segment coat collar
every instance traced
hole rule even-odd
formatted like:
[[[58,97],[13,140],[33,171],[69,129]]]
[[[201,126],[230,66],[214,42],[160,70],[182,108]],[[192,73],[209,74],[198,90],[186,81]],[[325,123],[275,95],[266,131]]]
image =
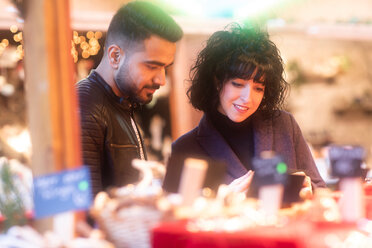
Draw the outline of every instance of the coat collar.
[[[212,158],[224,161],[228,164],[227,169],[227,174],[233,178],[237,178],[242,176],[248,171],[241,162],[228,144],[227,144],[222,136],[211,123],[209,119],[205,114],[200,121],[198,130],[197,135],[197,140],[199,143],[208,154]],[[272,150],[273,144],[273,132],[271,122],[270,120],[263,120],[260,115],[255,114],[253,121],[254,151],[254,155],[257,156],[263,151]]]

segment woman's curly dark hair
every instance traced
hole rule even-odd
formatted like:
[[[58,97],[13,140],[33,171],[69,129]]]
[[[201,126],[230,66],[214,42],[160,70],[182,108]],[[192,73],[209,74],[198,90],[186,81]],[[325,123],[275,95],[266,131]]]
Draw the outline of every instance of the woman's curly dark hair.
[[[187,93],[191,103],[194,107],[207,113],[216,110],[219,104],[219,95],[224,85],[228,80],[236,78],[245,79],[250,79],[253,77],[254,81],[262,83],[265,87],[264,97],[258,109],[267,117],[272,116],[275,111],[282,108],[288,89],[288,84],[283,77],[284,68],[280,53],[275,44],[270,40],[267,32],[262,30],[258,27],[243,27],[236,23],[232,23],[223,31],[217,31],[208,39],[206,45],[198,55],[197,59],[190,72],[190,77],[191,85],[188,90]]]

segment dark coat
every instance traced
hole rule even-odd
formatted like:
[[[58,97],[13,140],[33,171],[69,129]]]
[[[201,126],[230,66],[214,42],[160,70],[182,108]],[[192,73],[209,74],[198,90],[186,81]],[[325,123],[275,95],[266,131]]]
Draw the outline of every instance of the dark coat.
[[[325,184],[318,171],[308,146],[297,123],[292,115],[284,111],[281,111],[271,119],[264,119],[258,112],[251,117],[253,122],[254,150],[254,156],[259,156],[262,151],[274,151],[282,156],[290,171],[304,171],[311,179],[314,187],[325,187]],[[175,189],[179,182],[175,182],[175,178],[179,178],[182,165],[179,161],[183,161],[179,157],[209,157],[218,160],[226,161],[227,167],[227,173],[225,179],[225,183],[229,183],[247,173],[247,170],[221,135],[215,128],[205,114],[197,127],[179,138],[172,144],[172,155],[167,168],[168,171],[164,183],[164,188]],[[177,161],[171,159],[178,156]]]
[[[121,186],[136,182],[139,178],[139,174],[138,170],[132,167],[131,162],[134,158],[141,158],[139,145],[142,140],[136,134],[131,119],[133,119],[133,105],[126,100],[115,95],[111,88],[97,72],[93,71],[87,78],[80,81],[76,85],[79,98],[81,123],[82,151],[83,160],[84,164],[90,168],[93,190],[94,194],[111,186]]]

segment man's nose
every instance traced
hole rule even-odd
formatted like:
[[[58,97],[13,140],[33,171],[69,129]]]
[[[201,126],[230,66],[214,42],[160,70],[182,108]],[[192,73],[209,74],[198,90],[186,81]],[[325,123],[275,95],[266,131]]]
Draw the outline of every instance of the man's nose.
[[[165,72],[165,68],[162,68],[155,76],[153,80],[154,83],[161,86],[164,86],[166,82],[165,77],[166,79]]]

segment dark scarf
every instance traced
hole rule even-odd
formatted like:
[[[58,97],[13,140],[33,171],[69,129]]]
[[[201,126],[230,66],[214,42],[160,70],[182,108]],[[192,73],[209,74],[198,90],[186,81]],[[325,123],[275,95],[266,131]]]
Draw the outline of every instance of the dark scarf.
[[[223,137],[232,149],[236,155],[242,163],[248,170],[252,169],[251,162],[254,152],[254,146],[253,131],[251,117],[248,118],[242,122],[238,123],[233,122],[226,116],[217,111],[213,111],[215,112],[207,114],[207,116],[211,121],[212,124]]]

